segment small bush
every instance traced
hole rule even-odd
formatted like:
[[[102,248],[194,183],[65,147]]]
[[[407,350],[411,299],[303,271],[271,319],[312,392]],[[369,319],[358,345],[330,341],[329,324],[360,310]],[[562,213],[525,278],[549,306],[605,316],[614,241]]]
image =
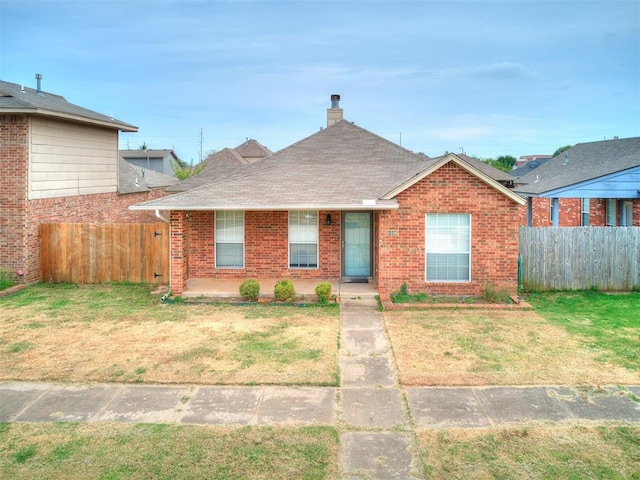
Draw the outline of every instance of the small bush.
[[[330,298],[332,289],[331,283],[325,281],[318,284],[315,288],[315,292],[317,296],[320,303],[323,304],[327,304]]]
[[[483,289],[481,296],[485,301],[492,303],[512,303],[510,296],[505,289],[497,290],[493,284],[487,284]]]
[[[424,293],[409,294],[407,283],[403,283],[398,291],[390,294],[391,301],[394,303],[415,303],[424,302],[427,297]]]
[[[284,302],[290,302],[294,297],[296,293],[293,283],[290,279],[288,279],[277,282],[274,289],[274,295],[276,300]]]
[[[258,281],[253,279],[248,279],[243,281],[239,288],[240,295],[244,298],[250,301],[255,301],[258,299],[260,291],[260,285]]]

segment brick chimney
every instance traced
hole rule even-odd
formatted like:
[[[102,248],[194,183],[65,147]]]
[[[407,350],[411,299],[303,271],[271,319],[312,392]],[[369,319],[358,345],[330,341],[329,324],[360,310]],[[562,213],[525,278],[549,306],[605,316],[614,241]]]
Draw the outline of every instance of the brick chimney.
[[[327,127],[332,125],[343,119],[343,109],[339,107],[340,95],[336,94],[331,94],[331,108],[327,109]]]

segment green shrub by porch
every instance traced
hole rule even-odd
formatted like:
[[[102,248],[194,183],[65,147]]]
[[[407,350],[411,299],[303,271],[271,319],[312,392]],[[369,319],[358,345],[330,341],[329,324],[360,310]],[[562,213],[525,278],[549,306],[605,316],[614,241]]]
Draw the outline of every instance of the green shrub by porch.
[[[289,279],[279,281],[275,284],[274,293],[275,299],[279,301],[286,302],[290,302],[294,297],[296,293],[293,282]]]
[[[258,299],[260,291],[260,285],[258,281],[253,279],[248,279],[243,281],[239,288],[240,295],[244,298],[250,301],[255,301]]]
[[[320,303],[322,304],[326,304],[331,296],[332,287],[330,283],[325,281],[318,284],[315,288],[315,292],[317,296]]]

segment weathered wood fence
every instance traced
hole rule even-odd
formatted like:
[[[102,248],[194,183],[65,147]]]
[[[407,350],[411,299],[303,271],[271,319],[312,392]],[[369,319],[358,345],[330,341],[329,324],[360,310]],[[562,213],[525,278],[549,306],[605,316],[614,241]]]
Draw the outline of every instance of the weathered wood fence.
[[[640,286],[640,227],[564,227],[560,228],[544,227],[521,227],[519,237],[522,260],[522,284],[526,290],[575,290],[596,287],[601,290],[618,291],[627,291]]]
[[[155,283],[165,283],[169,281],[169,225],[165,223],[154,223],[150,224],[41,224],[40,229],[40,245],[41,277],[42,281],[78,283],[78,284],[120,281]]]

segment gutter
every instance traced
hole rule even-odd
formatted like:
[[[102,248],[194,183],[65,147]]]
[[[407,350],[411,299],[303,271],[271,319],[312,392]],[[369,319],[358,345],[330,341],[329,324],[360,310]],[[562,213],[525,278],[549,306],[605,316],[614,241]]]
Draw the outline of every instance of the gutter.
[[[155,212],[156,217],[164,222],[169,223],[170,223],[170,220],[165,217],[161,214],[159,209],[156,209]]]

